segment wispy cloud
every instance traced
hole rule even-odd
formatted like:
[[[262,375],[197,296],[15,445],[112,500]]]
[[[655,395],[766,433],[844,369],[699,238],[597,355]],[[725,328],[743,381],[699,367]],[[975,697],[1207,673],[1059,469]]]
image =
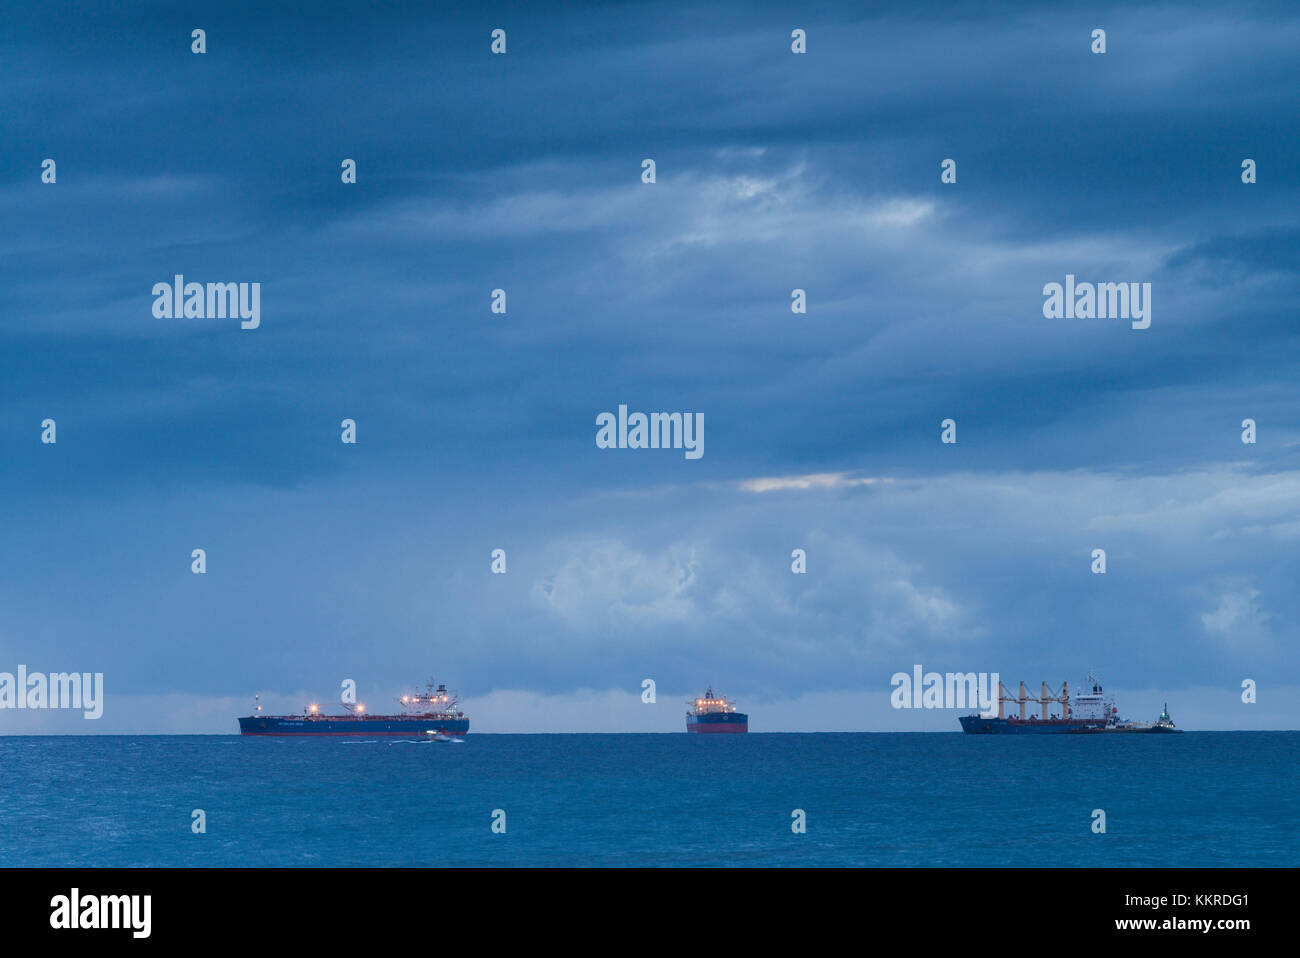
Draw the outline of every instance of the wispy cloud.
[[[893,481],[887,478],[873,477],[854,477],[842,472],[791,476],[754,478],[739,481],[739,487],[746,492],[761,493],[774,491],[840,489],[869,486]]]

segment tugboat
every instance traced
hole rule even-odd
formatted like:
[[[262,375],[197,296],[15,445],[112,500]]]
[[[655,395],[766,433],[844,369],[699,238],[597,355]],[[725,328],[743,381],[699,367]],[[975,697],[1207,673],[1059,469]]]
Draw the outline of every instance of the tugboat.
[[[1155,734],[1180,733],[1184,731],[1176,727],[1167,710],[1167,703],[1165,703],[1157,720],[1151,724],[1130,721],[1118,722],[1112,727],[1106,729],[1103,731]]]
[[[1185,730],[1177,728],[1167,711],[1166,702],[1159,717],[1154,723],[1137,722],[1115,718],[1105,726],[1099,728],[1079,729],[1078,731],[1106,733],[1130,733],[1153,734],[1181,733]]]
[[[733,704],[729,703],[725,696],[716,696],[711,686],[702,698],[694,699],[693,710],[688,712],[686,718],[686,732],[691,733],[746,733],[748,729],[748,714],[738,712]]]
[[[1155,727],[1165,730],[1172,731],[1183,731],[1176,728],[1174,723],[1168,713],[1166,701],[1163,706],[1161,714],[1155,723]]]
[[[345,705],[347,715],[324,715],[317,704],[310,704],[300,716],[262,716],[260,704],[252,716],[238,718],[241,736],[418,736],[426,734],[451,738],[465,735],[469,730],[469,719],[459,708],[459,698],[442,684],[435,687],[431,679],[424,692],[401,696],[402,714],[374,715],[367,713],[363,704]]]

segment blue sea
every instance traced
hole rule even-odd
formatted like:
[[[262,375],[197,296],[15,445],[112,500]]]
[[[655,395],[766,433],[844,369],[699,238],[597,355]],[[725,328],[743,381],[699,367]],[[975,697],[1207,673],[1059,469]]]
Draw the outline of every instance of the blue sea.
[[[449,744],[330,739],[297,740],[230,736],[0,737],[0,865],[26,866],[1295,866],[1300,857],[1300,732],[1191,732],[1179,736],[975,737],[953,734],[751,734],[737,737],[664,734],[477,735]],[[1093,834],[1093,809],[1105,810],[1106,833]],[[193,810],[204,810],[206,833],[192,832]],[[806,815],[805,835],[790,828],[796,808]],[[493,812],[504,811],[505,834],[492,833]]]

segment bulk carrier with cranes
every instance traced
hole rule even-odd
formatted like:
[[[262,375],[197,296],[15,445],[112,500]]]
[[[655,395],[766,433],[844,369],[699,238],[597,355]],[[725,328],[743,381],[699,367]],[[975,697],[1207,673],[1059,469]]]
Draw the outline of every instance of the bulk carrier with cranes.
[[[960,716],[959,721],[964,732],[970,734],[1179,733],[1183,731],[1177,728],[1168,713],[1167,704],[1155,723],[1143,723],[1121,719],[1117,707],[1091,673],[1085,682],[1084,691],[1071,696],[1068,682],[1064,682],[1058,694],[1042,682],[1039,697],[1030,696],[1023,681],[1019,683],[1018,695],[1011,695],[999,681],[998,713],[996,717],[987,717],[978,713]],[[1005,716],[1005,707],[1009,703],[1018,706],[1019,716]],[[1029,702],[1041,706],[1041,715],[1026,714]],[[1055,715],[1052,711],[1053,706],[1060,706]]]

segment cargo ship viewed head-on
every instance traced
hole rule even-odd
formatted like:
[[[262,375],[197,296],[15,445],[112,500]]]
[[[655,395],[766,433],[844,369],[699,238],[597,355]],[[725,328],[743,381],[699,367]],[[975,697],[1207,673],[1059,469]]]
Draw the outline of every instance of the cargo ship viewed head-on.
[[[729,703],[725,696],[715,695],[711,686],[702,698],[697,698],[692,702],[688,700],[688,704],[693,704],[693,710],[688,712],[686,718],[686,731],[694,733],[743,733],[748,731],[747,714],[738,712],[733,704]]]
[[[422,737],[426,735],[461,736],[469,731],[469,719],[459,707],[459,697],[431,679],[423,691],[400,697],[401,713],[371,714],[362,703],[343,703],[345,714],[324,714],[318,704],[309,704],[300,716],[270,716],[261,714],[261,706],[257,705],[252,716],[239,718],[241,735],[290,736],[403,736]]]

